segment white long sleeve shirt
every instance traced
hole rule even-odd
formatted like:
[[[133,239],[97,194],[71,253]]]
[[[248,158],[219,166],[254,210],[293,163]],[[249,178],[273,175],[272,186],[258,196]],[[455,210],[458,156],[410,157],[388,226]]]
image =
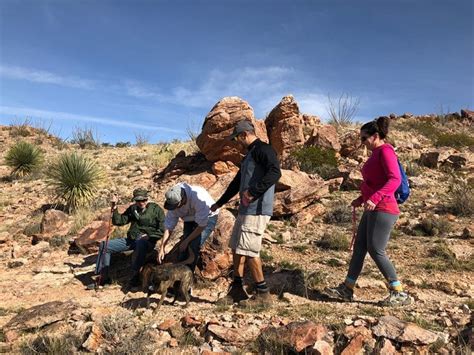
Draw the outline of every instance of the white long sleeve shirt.
[[[185,183],[181,183],[180,186],[185,189],[186,197],[186,204],[174,210],[167,211],[164,223],[165,228],[170,231],[174,230],[180,218],[186,222],[195,221],[200,227],[204,227],[207,225],[209,217],[217,215],[219,210],[213,212],[209,209],[215,202],[208,192],[203,187],[189,185]]]

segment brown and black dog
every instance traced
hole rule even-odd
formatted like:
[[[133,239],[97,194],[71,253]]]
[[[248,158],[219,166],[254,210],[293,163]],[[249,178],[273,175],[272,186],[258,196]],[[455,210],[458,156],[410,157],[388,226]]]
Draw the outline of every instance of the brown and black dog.
[[[186,264],[191,263],[194,259],[194,254],[190,248],[188,249],[189,257],[184,261],[173,264],[169,263],[157,265],[147,264],[142,268],[142,280],[143,292],[147,292],[147,309],[150,305],[150,297],[152,293],[157,291],[162,295],[156,309],[152,312],[155,313],[160,308],[166,296],[168,288],[174,287],[174,298],[171,304],[174,304],[180,291],[185,298],[186,302],[185,307],[187,307],[191,297],[189,292],[193,284],[193,272]]]

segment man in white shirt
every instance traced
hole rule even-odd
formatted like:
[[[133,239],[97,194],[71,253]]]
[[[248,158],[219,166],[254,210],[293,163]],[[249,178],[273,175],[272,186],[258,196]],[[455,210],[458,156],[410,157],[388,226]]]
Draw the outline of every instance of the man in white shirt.
[[[183,235],[179,243],[178,261],[183,261],[189,257],[187,249],[189,245],[194,255],[194,260],[190,266],[193,272],[198,262],[201,248],[216,226],[219,210],[213,212],[210,208],[215,202],[208,192],[202,187],[189,185],[185,183],[179,183],[167,191],[165,195],[165,202],[164,207],[167,211],[164,223],[165,230],[162,238],[158,256],[158,263],[162,262],[165,256],[165,246],[177,224],[180,218],[184,221]]]

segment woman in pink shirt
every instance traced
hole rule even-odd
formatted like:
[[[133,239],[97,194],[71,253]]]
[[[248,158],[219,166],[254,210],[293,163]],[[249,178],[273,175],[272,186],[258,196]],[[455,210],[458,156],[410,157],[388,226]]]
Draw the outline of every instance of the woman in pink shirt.
[[[381,304],[390,306],[405,305],[410,303],[410,299],[407,293],[403,292],[402,286],[398,278],[394,267],[385,252],[391,232],[400,212],[395,197],[395,193],[401,182],[401,177],[396,154],[392,146],[384,141],[388,133],[390,119],[386,117],[380,117],[375,120],[362,125],[360,132],[361,141],[372,153],[362,168],[363,181],[361,185],[361,195],[352,202],[352,206],[357,207],[364,206],[364,212],[360,221],[354,246],[354,250],[345,282],[334,288],[327,288],[327,293],[331,296],[348,301],[353,301],[353,289],[362,270],[365,257],[368,252],[390,285],[390,294]]]

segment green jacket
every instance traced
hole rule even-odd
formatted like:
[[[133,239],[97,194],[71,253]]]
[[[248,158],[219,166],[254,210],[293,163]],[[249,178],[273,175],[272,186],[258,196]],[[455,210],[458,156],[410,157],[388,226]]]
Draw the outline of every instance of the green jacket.
[[[121,215],[116,208],[112,216],[112,223],[118,226],[122,226],[131,223],[130,227],[127,233],[127,236],[132,239],[136,239],[139,235],[144,234],[148,235],[151,238],[161,239],[164,232],[164,222],[165,216],[163,210],[155,203],[151,202],[147,204],[145,211],[139,212],[137,206],[133,204],[127,208],[125,212]]]

